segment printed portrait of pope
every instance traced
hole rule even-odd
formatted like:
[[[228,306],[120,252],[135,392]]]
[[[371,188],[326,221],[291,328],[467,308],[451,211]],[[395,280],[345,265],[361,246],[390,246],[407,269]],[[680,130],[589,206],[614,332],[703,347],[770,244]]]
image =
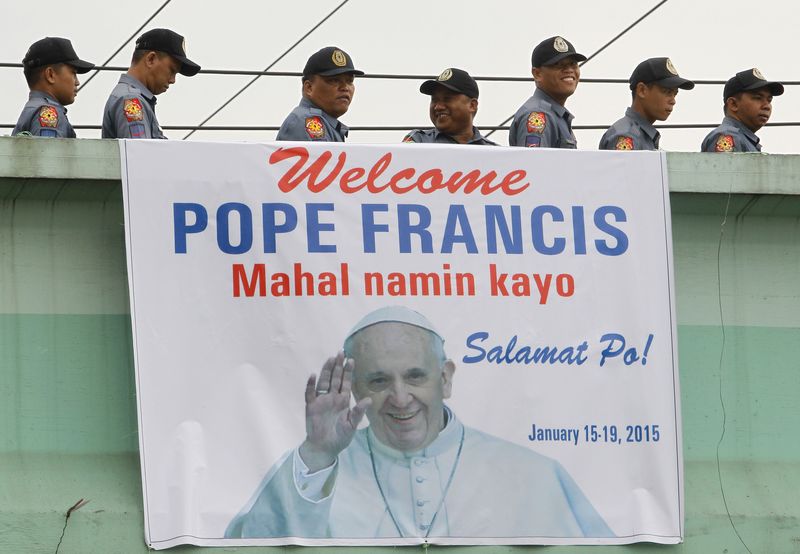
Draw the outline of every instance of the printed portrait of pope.
[[[614,537],[613,533],[560,463],[536,452],[463,425],[445,402],[453,394],[456,365],[445,355],[444,340],[426,317],[406,307],[385,307],[372,312],[358,322],[345,339],[343,351],[325,362],[318,376],[309,377],[305,392],[306,437],[301,444],[272,466],[246,507],[229,523],[225,538],[261,538],[284,537],[358,539],[377,538],[446,537],[511,539],[534,538]],[[486,411],[494,408],[499,400],[484,401]],[[369,425],[358,428],[365,414]]]

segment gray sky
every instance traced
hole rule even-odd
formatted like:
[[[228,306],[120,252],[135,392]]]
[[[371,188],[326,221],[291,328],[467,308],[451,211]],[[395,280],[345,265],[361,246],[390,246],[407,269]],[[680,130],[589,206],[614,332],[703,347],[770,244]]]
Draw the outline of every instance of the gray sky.
[[[428,0],[352,0],[274,67],[274,71],[300,71],[309,55],[323,46],[337,45],[350,54],[357,68],[372,73],[438,75],[445,67],[461,67],[476,76],[529,77],[531,47],[549,36],[562,35],[588,56],[652,7],[658,0],[577,1],[541,2],[524,1]],[[724,81],[740,70],[757,66],[769,80],[799,80],[794,64],[786,65],[797,44],[798,7],[788,0],[757,4],[751,1],[671,0],[582,68],[582,78],[627,78],[636,64],[648,57],[669,56],[683,78]],[[301,2],[174,0],[145,28],[168,27],[186,36],[187,55],[206,69],[262,70],[340,2],[307,0]],[[18,2],[5,0],[0,25],[0,62],[20,62],[31,42],[48,35],[70,37],[80,57],[99,64],[121,45],[165,0],[114,2],[94,0]],[[340,119],[350,125],[380,125],[431,126],[427,114],[428,97],[418,92],[419,81],[360,79],[350,111]],[[157,112],[161,125],[198,125],[251,77],[199,75],[190,79],[179,75],[177,83],[159,97]],[[211,121],[208,125],[279,125],[300,98],[300,79],[292,77],[263,77]],[[582,83],[567,105],[576,117],[574,125],[611,125],[631,102],[627,85]],[[510,115],[533,93],[533,83],[480,82],[481,94],[477,125],[497,125]],[[718,123],[722,117],[722,85],[698,85],[693,91],[681,91],[675,111],[666,123]],[[80,94],[68,111],[72,124],[101,124],[103,104],[119,75],[102,71]],[[1,123],[15,123],[28,93],[21,69],[0,68]],[[764,128],[759,132],[765,152],[796,153],[799,127]],[[661,148],[672,151],[697,151],[707,129],[662,130]],[[799,87],[791,86],[773,102],[772,122],[800,121]],[[196,132],[190,140],[239,141],[271,141],[276,132]],[[349,142],[399,143],[406,132],[353,131]],[[576,131],[580,149],[596,149],[602,131]],[[134,46],[130,44],[108,65],[127,66]],[[77,131],[81,138],[99,138],[99,131]],[[507,145],[507,132],[496,132],[491,138]],[[186,132],[167,132],[171,139],[180,139]]]

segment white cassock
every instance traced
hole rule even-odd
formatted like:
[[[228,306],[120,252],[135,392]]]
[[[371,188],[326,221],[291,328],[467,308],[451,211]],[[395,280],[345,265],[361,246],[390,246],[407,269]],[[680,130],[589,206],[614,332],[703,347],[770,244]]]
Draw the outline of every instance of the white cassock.
[[[531,538],[614,537],[613,533],[567,472],[557,461],[506,441],[462,425],[448,408],[448,423],[436,439],[422,451],[407,453],[395,450],[379,442],[369,428],[359,430],[333,466],[310,475],[296,450],[283,457],[268,473],[251,502],[230,523],[225,534],[226,538],[260,538],[283,537],[325,538],[446,537],[473,538]]]

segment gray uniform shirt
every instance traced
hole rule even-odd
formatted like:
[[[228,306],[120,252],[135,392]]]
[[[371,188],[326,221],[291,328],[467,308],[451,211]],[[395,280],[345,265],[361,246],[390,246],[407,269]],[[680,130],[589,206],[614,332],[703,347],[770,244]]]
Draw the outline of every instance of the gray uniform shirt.
[[[69,138],[76,138],[76,133],[66,117],[67,109],[56,100],[42,91],[30,91],[29,97],[12,132],[12,136],[25,133],[35,136]]]
[[[558,103],[543,91],[537,88],[532,97],[525,102],[517,111],[511,124],[509,132],[509,146],[564,148],[577,149],[577,141],[571,127],[571,123],[574,117],[566,108]]]
[[[426,143],[460,144],[451,136],[447,134],[441,133],[436,129],[421,130],[417,129],[410,131],[403,140],[403,142]],[[473,126],[473,137],[465,144],[472,145],[489,145],[498,146],[496,143],[483,137],[477,128]]]
[[[166,139],[161,129],[155,114],[156,96],[146,86],[128,74],[124,74],[120,78],[118,83],[112,91],[106,103],[103,116],[102,133],[102,138],[131,138]]]
[[[660,137],[659,131],[640,114],[631,108],[627,108],[625,116],[614,123],[605,133],[599,142],[599,149],[604,150],[657,150]]]
[[[761,152],[760,139],[748,128],[738,120],[725,116],[720,126],[710,132],[705,138],[702,144],[701,152]]]
[[[276,137],[277,141],[311,141],[344,142],[349,132],[348,127],[335,118],[329,115],[306,98],[302,98],[299,105],[287,116],[280,128]]]

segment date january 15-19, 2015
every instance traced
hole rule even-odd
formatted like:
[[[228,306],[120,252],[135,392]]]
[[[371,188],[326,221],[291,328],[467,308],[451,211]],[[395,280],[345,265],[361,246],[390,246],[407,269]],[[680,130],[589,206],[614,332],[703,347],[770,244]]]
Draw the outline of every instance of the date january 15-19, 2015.
[[[587,424],[575,427],[559,427],[543,426],[532,423],[531,431],[527,438],[531,442],[567,442],[576,445],[581,442],[590,443],[631,444],[656,443],[661,440],[661,430],[659,424],[631,424],[621,425],[609,424],[605,425],[595,424]]]

